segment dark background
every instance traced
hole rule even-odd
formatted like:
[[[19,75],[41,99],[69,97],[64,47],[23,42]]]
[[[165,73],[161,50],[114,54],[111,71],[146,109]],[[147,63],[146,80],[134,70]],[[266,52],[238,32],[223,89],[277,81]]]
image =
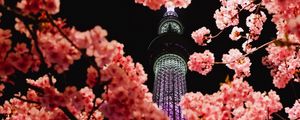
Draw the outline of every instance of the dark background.
[[[140,4],[135,4],[133,0],[103,0],[99,1],[93,0],[88,0],[84,1],[80,0],[61,0],[61,8],[60,13],[54,16],[55,18],[60,17],[66,19],[67,25],[76,27],[76,29],[83,31],[91,29],[95,26],[99,25],[108,31],[108,40],[117,40],[125,45],[125,53],[132,56],[135,62],[139,62],[144,65],[145,70],[148,75],[148,81],[146,82],[151,92],[153,87],[153,72],[146,55],[148,44],[157,36],[157,31],[159,23],[165,11],[164,7],[160,10],[154,11]],[[266,51],[262,49],[249,56],[252,62],[251,71],[251,77],[246,78],[250,85],[253,86],[254,90],[263,92],[273,89],[280,95],[283,106],[287,107],[291,107],[299,95],[300,83],[290,82],[285,89],[276,89],[272,83],[272,78],[268,69],[261,64],[261,58],[266,55]],[[186,9],[175,9],[184,27],[184,35],[188,40],[193,41],[191,35],[192,31],[196,30],[201,27],[205,26],[210,29],[213,35],[219,32],[215,24],[215,20],[213,17],[214,11],[220,7],[219,0],[207,0],[204,2],[201,0],[193,0],[191,5]],[[188,92],[194,92],[199,91],[205,94],[211,94],[218,91],[221,82],[224,82],[227,75],[233,76],[233,70],[228,69],[225,65],[215,65],[212,71],[207,76],[203,76],[195,72],[187,72],[187,86]],[[216,61],[221,61],[222,55],[223,54],[228,52],[230,48],[239,48],[241,51],[241,45],[246,40],[242,39],[236,42],[231,41],[228,36],[231,31],[232,27],[229,27],[218,37],[212,40],[212,43],[205,47],[199,46],[191,49],[196,52],[202,52],[207,49],[214,53]],[[257,47],[265,43],[276,37],[275,25],[270,22],[270,15],[265,25],[261,36],[258,41],[253,42],[252,46]],[[241,20],[239,26],[243,27],[246,32],[248,30],[245,25],[245,20],[248,15],[251,15],[247,12],[242,12],[240,15]],[[282,110],[279,114],[286,118],[288,116]],[[83,68],[77,67],[85,71],[87,66]],[[72,77],[76,78],[76,74]]]

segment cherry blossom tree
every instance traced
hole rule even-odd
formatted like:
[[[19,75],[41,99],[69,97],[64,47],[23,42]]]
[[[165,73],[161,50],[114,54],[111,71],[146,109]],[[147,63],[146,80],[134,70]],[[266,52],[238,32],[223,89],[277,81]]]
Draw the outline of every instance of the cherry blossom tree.
[[[110,119],[114,120],[125,119],[136,119],[165,120],[169,118],[157,106],[152,100],[152,95],[144,83],[148,79],[143,67],[140,63],[135,63],[131,57],[124,55],[124,45],[116,41],[107,39],[108,32],[100,26],[95,26],[92,30],[80,31],[73,26],[66,23],[65,19],[55,16],[60,10],[60,0],[21,0],[13,4],[7,4],[8,0],[0,0],[0,16],[8,15],[15,20],[13,25],[0,28],[0,96],[7,99],[0,107],[0,112],[7,120],[40,119],[86,119]],[[187,119],[270,119],[275,115],[281,117],[277,112],[284,108],[290,119],[300,119],[300,99],[295,101],[294,106],[284,106],[280,103],[281,97],[273,90],[266,92],[254,91],[247,81],[247,77],[251,76],[251,60],[248,56],[256,53],[264,47],[269,54],[262,58],[262,63],[271,70],[274,86],[283,90],[288,82],[299,82],[300,72],[300,54],[299,50],[300,40],[300,0],[220,0],[221,6],[214,13],[213,17],[220,32],[214,36],[208,27],[202,27],[190,34],[197,45],[207,46],[226,29],[233,29],[227,38],[234,41],[244,41],[240,49],[232,48],[222,56],[222,61],[216,61],[214,53],[207,50],[201,53],[195,53],[190,56],[188,63],[188,67],[191,71],[195,71],[202,75],[208,75],[215,65],[224,65],[235,72],[222,83],[218,91],[212,94],[204,94],[200,92],[185,94],[182,98],[180,104]],[[189,0],[135,0],[134,2],[148,7],[152,10],[157,10],[163,7],[170,7],[185,8],[193,2]],[[277,37],[257,47],[252,47],[251,42],[260,40],[260,34],[268,18],[276,25]],[[65,81],[64,77],[80,61],[88,62],[88,65],[80,69],[83,78],[78,78],[83,84],[76,86],[72,84],[61,84]],[[245,11],[250,14],[246,19],[246,28],[239,26],[240,14]],[[1,17],[1,22],[6,22]],[[17,38],[13,36],[22,36]]]

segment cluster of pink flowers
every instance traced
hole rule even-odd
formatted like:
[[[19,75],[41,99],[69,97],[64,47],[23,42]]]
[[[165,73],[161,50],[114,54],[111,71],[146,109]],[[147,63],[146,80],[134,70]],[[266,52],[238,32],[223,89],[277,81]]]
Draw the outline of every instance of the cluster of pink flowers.
[[[245,41],[242,45],[243,50],[245,53],[249,53],[254,51],[258,48],[255,47],[251,47],[253,46],[250,44],[253,40],[251,39],[249,39]]]
[[[287,26],[287,31],[290,33],[294,33],[300,40],[300,12],[299,14],[296,18],[292,19],[289,20]]]
[[[209,73],[212,69],[213,64],[214,66],[214,57],[213,52],[212,54],[209,50],[205,50],[204,53],[196,53],[192,54],[189,58],[188,64],[188,68],[192,71],[196,71],[201,74],[203,75],[207,75],[207,73]]]
[[[222,60],[225,64],[226,62],[226,66],[231,69],[235,70],[235,77],[247,77],[251,75],[250,70],[251,62],[249,58],[250,57],[243,57],[243,54],[237,49],[230,49],[228,53],[230,54],[224,54],[222,58]]]
[[[264,119],[271,118],[271,114],[276,112],[283,108],[281,102],[280,104],[280,99],[276,92],[271,90],[269,93],[254,92],[252,87],[245,81],[241,79],[235,79],[231,82],[226,84],[222,84],[219,91],[213,94],[209,95],[204,95],[200,92],[194,93],[188,93],[183,96],[181,100],[180,105],[186,118],[191,120],[195,120],[200,118],[212,120],[213,119]]]
[[[113,40],[109,42],[106,38],[107,34],[107,31],[99,26],[97,26],[92,29],[88,31],[83,32],[77,31],[77,30],[73,28],[69,31],[68,32],[70,38],[74,43],[77,46],[82,49],[86,49],[86,54],[91,57],[94,56],[96,61],[97,65],[101,68],[108,64],[112,62],[114,57],[118,54],[121,53],[119,54],[123,55],[123,44],[118,43],[117,41]]]
[[[287,112],[288,114],[289,119],[296,120],[300,119],[300,99],[299,99],[297,100],[296,100],[293,107],[291,108],[286,107],[285,110],[286,114]]]
[[[26,44],[24,43],[16,43],[12,50],[12,42],[10,39],[11,35],[10,30],[6,30],[0,29],[0,47],[1,45],[0,52],[0,74],[3,78],[3,76],[7,76],[12,74],[15,73],[15,70],[22,71],[20,72],[26,73],[31,69],[37,71],[38,69],[39,64],[39,60],[36,54],[32,54],[28,52],[31,51],[28,49]]]
[[[40,12],[41,10],[45,10],[46,11],[50,14],[55,14],[59,12],[60,8],[59,9],[60,5],[60,0],[22,0],[22,1],[17,3],[17,7],[21,9],[24,14],[36,14]]]
[[[279,33],[284,34],[292,34],[296,35],[300,40],[300,33],[299,28],[300,24],[299,20],[300,10],[300,0],[288,0],[290,1],[284,0],[262,0],[262,5],[267,9],[270,14],[273,14],[272,18],[272,22],[274,22]]]
[[[12,44],[10,39],[9,38],[11,37],[11,33],[10,30],[6,30],[0,29],[0,76],[4,76],[9,75],[14,73],[14,69],[13,68],[8,61],[5,60],[5,58],[7,54],[7,53],[11,48],[11,44]]]
[[[64,92],[60,92],[53,86],[49,83],[52,82],[54,85],[56,81],[55,77],[50,78],[46,75],[36,80],[27,79],[27,83],[28,83],[41,89],[43,93],[38,93],[41,91],[37,91],[29,89],[26,96],[15,95],[27,100],[37,102],[33,103],[21,100],[17,98],[11,98],[10,102],[6,101],[3,106],[0,106],[0,114],[4,114],[9,116],[5,119],[15,119],[32,118],[30,119],[38,118],[42,118],[46,120],[55,119],[64,119],[62,120],[68,119],[65,113],[58,107],[66,107],[76,118],[81,119],[87,119],[90,111],[93,109],[93,100],[95,97],[91,88],[86,87],[81,89],[82,90],[77,91],[76,87],[66,87]],[[103,115],[98,108],[93,114],[92,119],[103,119]],[[100,105],[102,100],[99,98],[97,98],[95,105]]]
[[[143,4],[144,6],[148,6],[149,8],[153,10],[157,10],[161,8],[162,5],[168,6],[171,5],[174,7],[182,8],[186,8],[191,2],[191,0],[135,0],[136,3]]]
[[[237,0],[231,0],[237,2],[238,2],[238,3],[244,10],[248,10],[249,12],[253,12],[255,9],[256,11],[257,5],[252,2],[256,2],[252,0],[241,0],[235,1]]]
[[[24,120],[29,118],[34,119],[38,119],[49,120],[53,119],[68,120],[67,116],[61,110],[57,108],[51,111],[46,110],[44,107],[40,107],[40,105],[33,103],[28,103],[23,101],[16,98],[14,98],[6,102],[1,106],[0,107],[0,113],[8,116],[4,119],[7,120]]]
[[[248,38],[250,39],[257,40],[259,38],[259,34],[260,35],[263,28],[263,25],[267,18],[264,12],[261,11],[260,14],[254,14],[252,13],[251,15],[246,18],[246,24],[248,28],[249,26],[249,31]]]
[[[241,38],[241,32],[245,32],[244,31],[242,28],[238,27],[235,26],[232,30],[231,35],[230,33],[229,38],[235,41],[236,41]]]
[[[221,30],[222,30],[230,26],[234,26],[238,24],[239,22],[239,18],[238,13],[239,11],[237,10],[238,4],[236,0],[228,0],[230,1],[221,0],[222,6],[221,5],[220,9],[216,10],[214,14],[214,19],[215,17],[217,27]]]
[[[154,119],[167,120],[167,116],[158,108],[156,104],[153,103],[152,98],[152,94],[149,92],[147,87],[143,83],[147,80],[147,76],[144,72],[142,65],[138,63],[136,65],[132,61],[132,57],[126,57],[116,58],[114,62],[106,68],[104,70],[106,75],[104,75],[107,80],[108,77],[111,81],[107,89],[106,93],[102,94],[104,100],[106,100],[101,108],[105,116],[106,116],[110,119],[114,120],[123,119]]]
[[[0,84],[0,97],[4,96],[3,95],[3,90],[5,89],[5,85],[4,84]]]
[[[96,68],[95,68],[92,66],[90,66],[87,70],[87,77],[86,84],[91,88],[97,84],[97,82],[99,82],[97,79],[99,76],[97,71]]]
[[[299,70],[300,66],[300,54],[299,50],[296,50],[297,48],[293,46],[276,46],[275,44],[271,44],[265,49],[267,50],[269,54],[268,55],[264,57],[262,61],[264,65],[268,66],[271,70],[271,74],[273,77],[273,84],[278,88],[285,88],[286,84],[291,80],[295,80],[295,81],[299,80],[299,76],[297,76],[297,70]]]
[[[203,27],[193,32],[191,35],[195,42],[199,45],[203,46],[208,45],[205,43],[209,43],[211,41],[211,37],[210,30],[205,27]]]
[[[58,31],[54,32],[49,32],[48,30],[50,30],[52,29],[48,29],[46,30],[48,31],[41,31],[37,33],[39,41],[38,39],[39,48],[40,47],[46,63],[48,67],[54,67],[55,70],[59,73],[61,73],[69,69],[69,66],[74,63],[75,60],[79,60],[81,56],[81,53],[75,47],[71,45],[71,43],[66,40],[66,38],[61,35]],[[54,29],[56,28],[51,28]]]
[[[25,34],[27,36],[25,37],[31,38],[30,32],[29,32],[25,26],[25,25],[19,18],[15,18],[15,23],[16,21],[14,28],[15,26],[15,30],[19,31],[21,34]]]

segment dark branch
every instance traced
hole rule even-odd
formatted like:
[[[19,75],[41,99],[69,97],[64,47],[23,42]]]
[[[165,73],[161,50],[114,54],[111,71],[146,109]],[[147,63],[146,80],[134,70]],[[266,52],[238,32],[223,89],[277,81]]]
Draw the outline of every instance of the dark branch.
[[[69,108],[63,107],[60,106],[59,108],[72,120],[77,120],[77,118],[67,109]]]
[[[39,104],[41,104],[39,102],[25,99],[19,96],[14,96],[14,98],[16,98],[22,101],[30,103]]]
[[[54,21],[54,20],[51,15],[47,12],[45,12],[47,17],[49,21],[59,32],[69,43],[79,51],[81,51],[80,48],[77,47],[72,41],[62,30]]]

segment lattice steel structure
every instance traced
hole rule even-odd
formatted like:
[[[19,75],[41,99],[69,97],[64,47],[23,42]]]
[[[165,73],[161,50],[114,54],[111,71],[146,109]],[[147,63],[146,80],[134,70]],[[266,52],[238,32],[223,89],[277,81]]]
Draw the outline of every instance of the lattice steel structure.
[[[153,67],[154,75],[154,80],[153,99],[157,104],[160,108],[164,110],[172,120],[184,120],[180,106],[178,104],[182,95],[186,92],[187,88],[186,87],[186,78],[187,66],[186,62],[187,54],[186,46],[184,45],[187,41],[181,36],[183,33],[183,27],[181,23],[178,19],[178,15],[173,8],[169,8],[165,14],[164,14],[163,18],[160,23],[158,31],[159,36],[152,41],[149,47],[150,56],[150,60]]]
[[[161,56],[160,56],[156,61],[154,65],[154,72],[155,76],[154,87],[154,101],[174,120],[181,120],[184,118],[181,114],[181,110],[178,104],[180,102],[180,98],[186,91],[186,86],[185,75],[187,70],[185,60],[181,57],[175,54],[166,54]]]

